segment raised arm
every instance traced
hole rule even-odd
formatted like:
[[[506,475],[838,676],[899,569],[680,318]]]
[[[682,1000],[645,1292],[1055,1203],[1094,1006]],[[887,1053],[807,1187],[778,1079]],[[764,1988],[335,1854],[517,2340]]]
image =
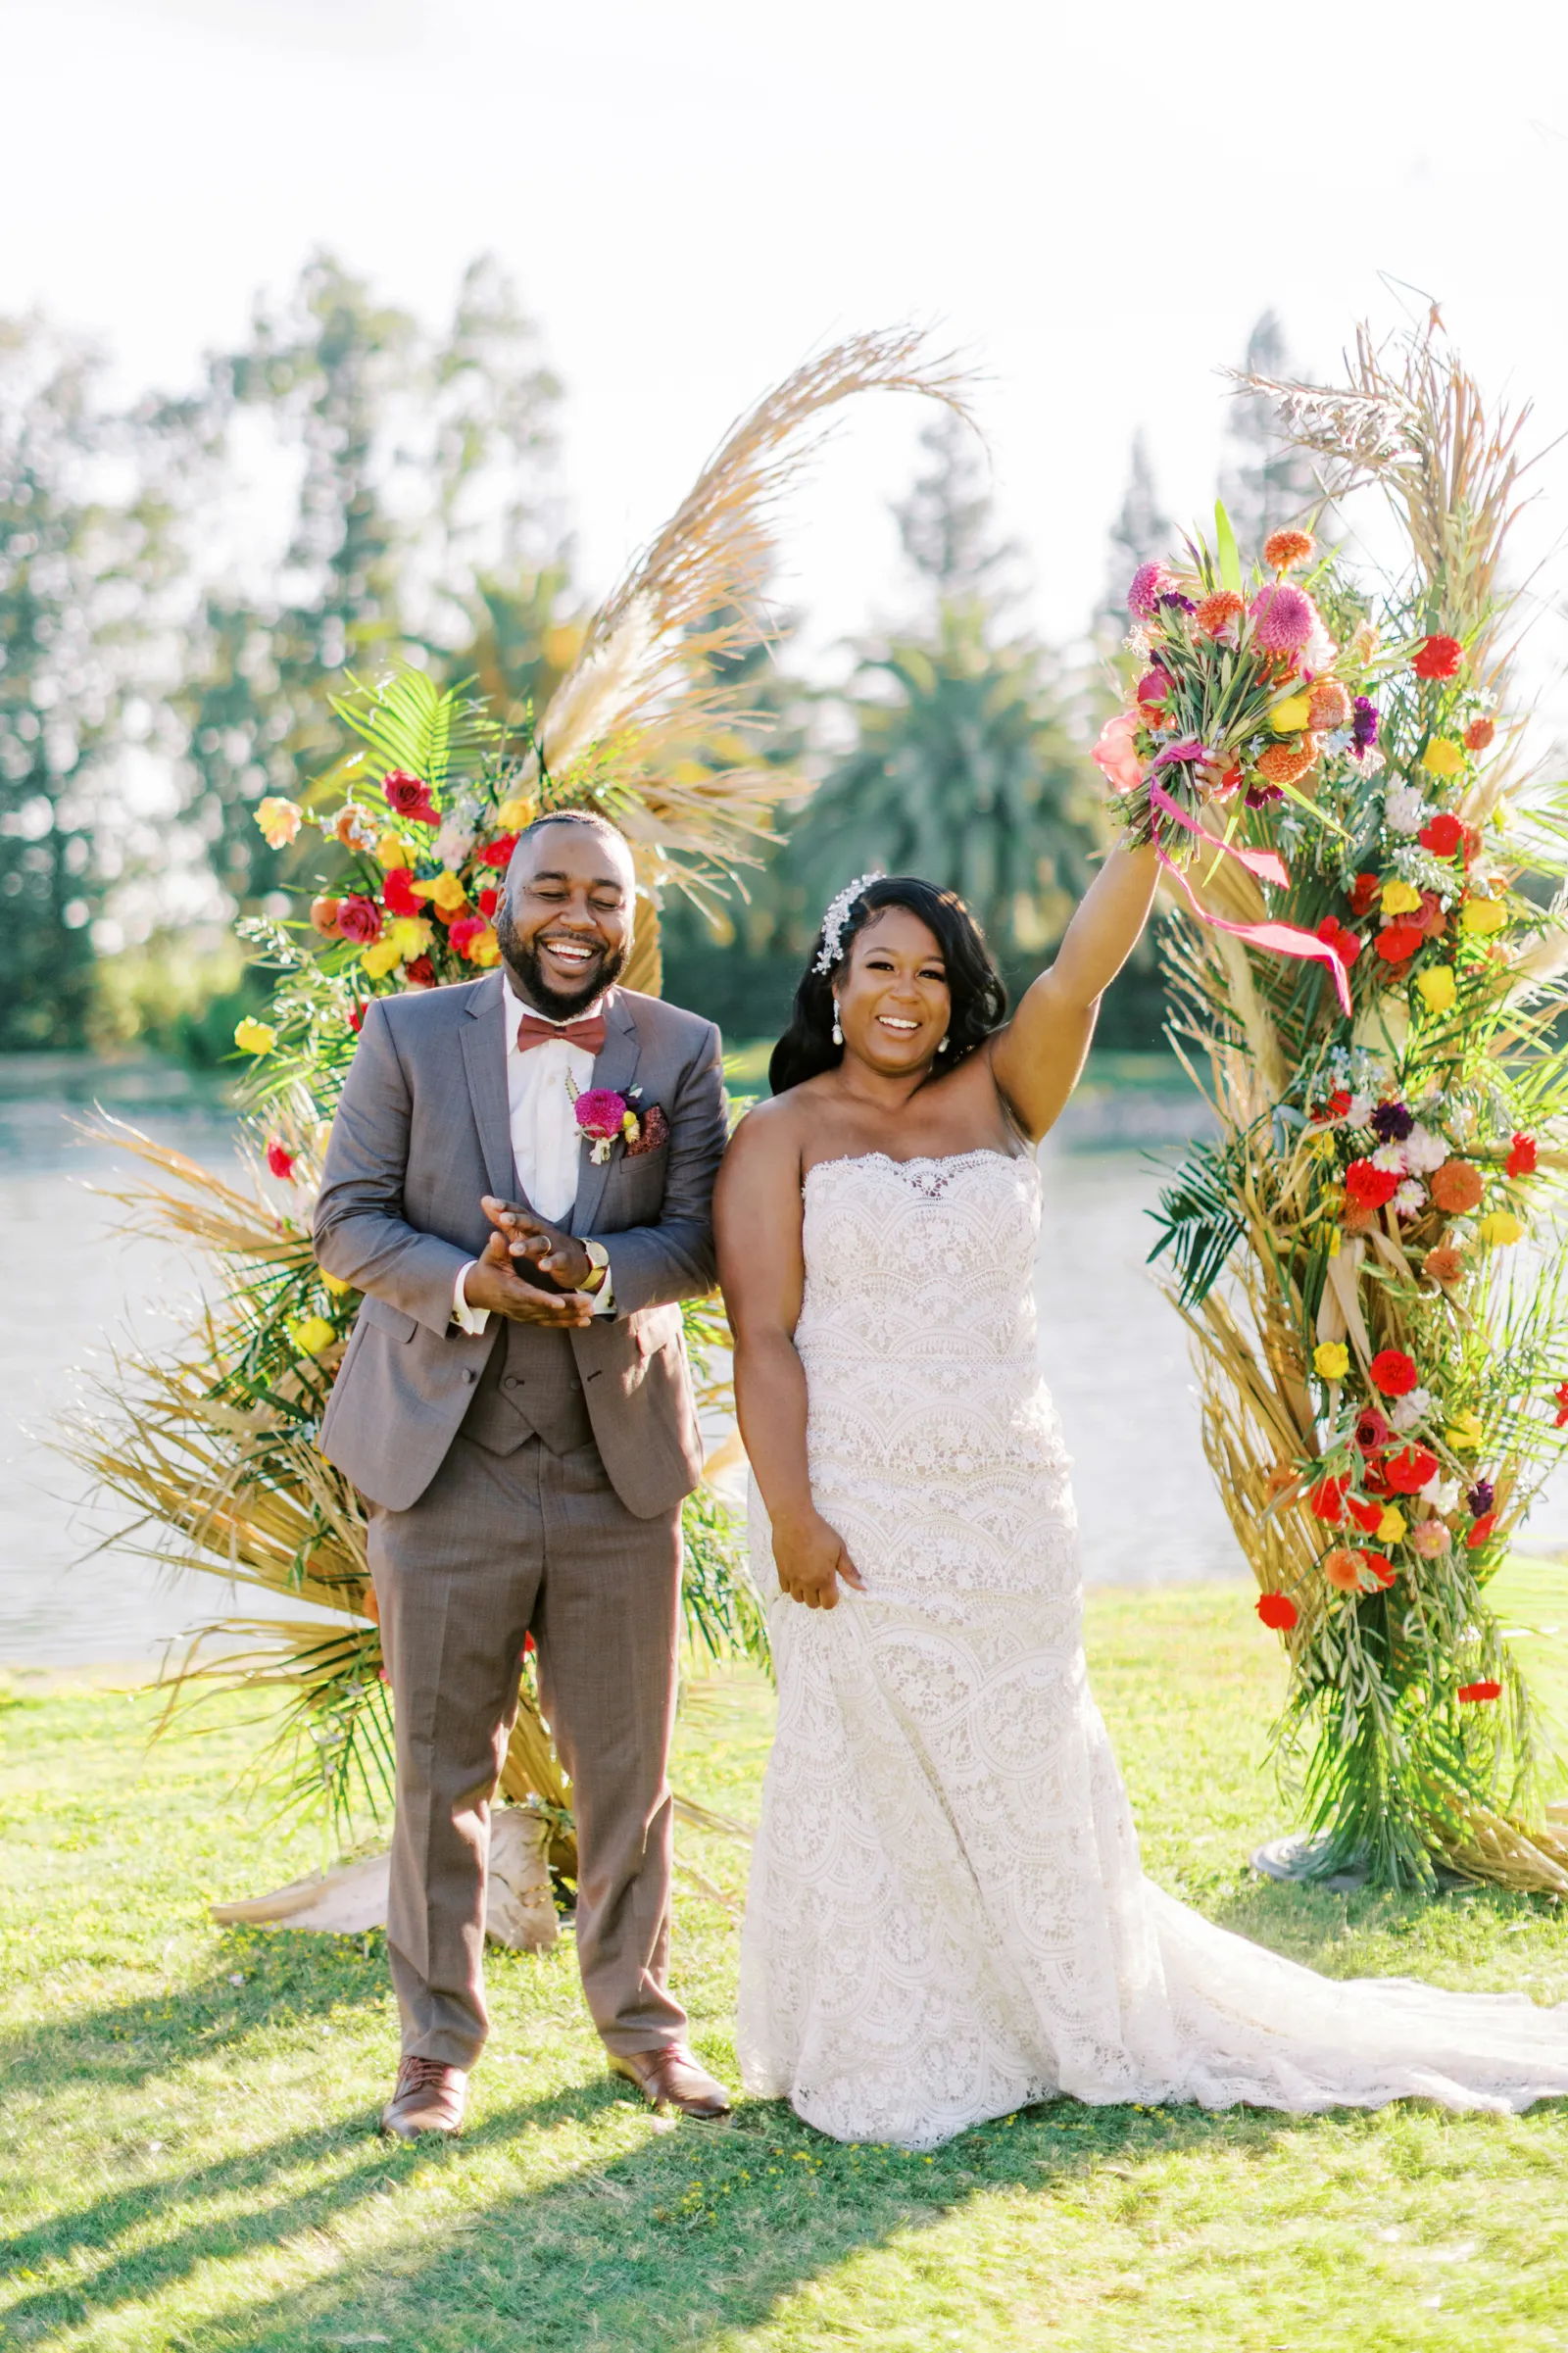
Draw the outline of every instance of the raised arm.
[[[836,1531],[814,1510],[809,1484],[807,1447],[807,1380],[793,1341],[804,1290],[800,1153],[792,1122],[770,1109],[744,1119],[729,1146],[714,1194],[714,1212],[720,1280],[734,1336],[734,1382],[741,1436],[771,1522],[773,1553],[782,1589],[811,1608],[836,1606],[839,1578],[858,1589],[861,1582]]]
[[[1035,980],[989,1051],[996,1083],[1025,1132],[1036,1142],[1049,1130],[1071,1095],[1087,1054],[1102,995],[1125,962],[1147,923],[1159,871],[1154,849],[1116,846],[1073,915],[1053,965]]]

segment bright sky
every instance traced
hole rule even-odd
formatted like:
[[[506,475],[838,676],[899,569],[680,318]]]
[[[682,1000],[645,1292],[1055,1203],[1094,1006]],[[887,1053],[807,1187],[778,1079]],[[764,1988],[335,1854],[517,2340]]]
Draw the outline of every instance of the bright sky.
[[[1394,279],[1437,295],[1464,354],[1489,387],[1536,398],[1541,440],[1568,428],[1568,318],[1555,252],[1568,154],[1568,11],[1519,0],[1177,9],[1150,0],[1063,8],[1057,0],[795,0],[768,8],[727,0],[0,0],[9,101],[0,159],[0,310],[35,303],[105,339],[131,384],[186,380],[204,347],[240,334],[255,287],[283,288],[313,245],[327,244],[388,296],[439,318],[469,256],[489,248],[512,269],[567,384],[565,475],[586,578],[601,587],[675,501],[730,418],[817,342],[912,316],[975,359],[1004,524],[1029,551],[1037,620],[1058,636],[1080,628],[1097,598],[1134,428],[1147,428],[1166,507],[1181,519],[1209,507],[1224,390],[1215,372],[1273,303],[1301,361],[1330,369],[1358,318],[1398,321]],[[913,422],[906,403],[864,411],[802,509],[784,590],[810,610],[814,635],[860,628],[901,595],[886,498],[906,482]],[[1553,463],[1535,536],[1544,545],[1568,522],[1568,464]]]

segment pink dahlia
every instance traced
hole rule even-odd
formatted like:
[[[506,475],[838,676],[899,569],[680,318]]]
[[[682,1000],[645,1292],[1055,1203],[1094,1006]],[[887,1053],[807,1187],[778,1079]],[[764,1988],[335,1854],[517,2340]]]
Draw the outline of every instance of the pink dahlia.
[[[1310,597],[1305,592],[1286,582],[1279,582],[1263,587],[1250,606],[1255,643],[1267,654],[1294,658],[1306,646],[1318,624],[1318,614]]]
[[[1151,561],[1140,566],[1134,575],[1128,591],[1127,602],[1130,613],[1142,620],[1155,616],[1160,596],[1174,586],[1173,578],[1161,564]]]
[[[588,1136],[607,1141],[619,1135],[628,1106],[625,1099],[614,1090],[591,1089],[580,1092],[575,1099],[574,1109],[577,1124]]]

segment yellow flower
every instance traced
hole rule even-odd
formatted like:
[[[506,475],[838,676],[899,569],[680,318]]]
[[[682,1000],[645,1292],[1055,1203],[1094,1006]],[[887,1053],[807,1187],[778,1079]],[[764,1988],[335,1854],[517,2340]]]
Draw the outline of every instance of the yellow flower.
[[[492,967],[499,962],[501,954],[499,942],[494,930],[490,929],[474,937],[469,946],[467,960],[481,967]]]
[[[270,1025],[248,1016],[238,1023],[234,1031],[234,1043],[242,1051],[259,1056],[271,1052],[276,1040],[276,1030]]]
[[[1525,1231],[1523,1224],[1511,1211],[1495,1210],[1480,1218],[1476,1227],[1477,1238],[1485,1245],[1495,1247],[1509,1247],[1520,1241]]]
[[[401,960],[408,961],[429,950],[433,935],[431,924],[423,918],[412,917],[394,918],[387,928],[387,937],[396,945]]]
[[[536,803],[528,797],[519,796],[508,799],[496,810],[496,823],[501,830],[509,832],[519,831],[532,822],[536,812]]]
[[[1320,1343],[1314,1349],[1313,1364],[1318,1375],[1325,1381],[1336,1382],[1343,1379],[1348,1370],[1349,1361],[1348,1350],[1343,1342]]]
[[[413,854],[397,832],[389,829],[381,834],[376,845],[376,855],[383,869],[406,868],[413,864]]]
[[[334,1326],[320,1315],[310,1315],[290,1328],[290,1336],[299,1352],[315,1357],[330,1345],[335,1337]]]
[[[360,958],[362,968],[370,979],[378,979],[387,976],[402,959],[402,953],[395,938],[388,935],[365,949]]]
[[[1471,937],[1484,937],[1494,935],[1505,928],[1508,918],[1506,907],[1500,899],[1470,898],[1466,901],[1460,914],[1460,929]]]
[[[1454,1420],[1446,1430],[1446,1442],[1454,1451],[1475,1451],[1482,1446],[1484,1438],[1483,1426],[1479,1414],[1468,1412],[1456,1416]]]
[[[355,1287],[346,1279],[335,1276],[322,1269],[320,1273],[320,1279],[325,1289],[334,1297],[342,1297]]]
[[[1451,968],[1446,965],[1434,965],[1421,970],[1416,977],[1416,987],[1430,1012],[1439,1015],[1450,1009],[1456,1001],[1456,982]]]
[[[260,802],[254,813],[256,821],[270,847],[275,850],[290,844],[298,834],[304,818],[304,811],[292,801],[284,797],[268,796]]]
[[[1419,910],[1422,903],[1419,890],[1401,877],[1396,877],[1384,882],[1381,895],[1381,908],[1384,915],[1391,916]]]
[[[456,912],[467,904],[463,884],[454,872],[448,869],[434,878],[415,882],[410,886],[416,897],[428,900],[444,910]]]
[[[1450,777],[1463,773],[1464,760],[1460,748],[1449,740],[1440,738],[1432,740],[1422,757],[1422,765],[1432,776]]]
[[[1407,1522],[1402,1512],[1394,1506],[1388,1506],[1384,1510],[1376,1531],[1378,1541],[1385,1544],[1396,1544],[1403,1540],[1407,1532]]]
[[[1310,696],[1297,693],[1273,708],[1269,715],[1270,725],[1275,734],[1283,736],[1301,732],[1308,726],[1311,707]]]

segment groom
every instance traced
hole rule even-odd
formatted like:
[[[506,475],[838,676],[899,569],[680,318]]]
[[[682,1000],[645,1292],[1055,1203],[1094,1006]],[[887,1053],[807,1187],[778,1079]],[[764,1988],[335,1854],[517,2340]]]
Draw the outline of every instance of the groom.
[[[397,1797],[388,1920],[389,1956],[403,2023],[403,2060],[382,2128],[400,2135],[457,2132],[488,2023],[481,1977],[490,1807],[515,1708],[524,1636],[534,1637],[543,1709],[571,1779],[580,1866],[575,1930],[584,1993],[613,2068],[653,2101],[704,2117],[727,2114],[728,2098],[684,2048],[685,2015],[666,1987],[673,1812],[665,1775],[676,1684],[681,1507],[703,1461],[677,1302],[708,1292],[715,1276],[710,1200],[726,1134],[718,1031],[702,1017],[614,986],[630,948],[635,877],[626,841],[607,820],[575,811],[542,817],[517,840],[496,923],[505,968],[464,985],[372,1001],[333,1123],[314,1228],[318,1263],[366,1294],[320,1432],[320,1447],[367,1498],[369,1559],[395,1704]],[[588,1089],[614,1090],[636,1115],[637,1133],[601,1150],[577,1124],[573,1102]]]

